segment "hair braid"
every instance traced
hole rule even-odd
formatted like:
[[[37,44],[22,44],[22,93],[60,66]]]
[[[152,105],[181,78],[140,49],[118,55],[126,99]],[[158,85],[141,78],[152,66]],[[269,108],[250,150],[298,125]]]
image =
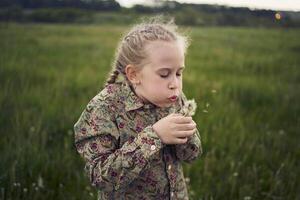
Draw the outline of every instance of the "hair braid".
[[[116,61],[114,67],[106,81],[105,85],[116,83],[115,82],[120,73],[122,73],[122,66],[120,62],[118,61]]]

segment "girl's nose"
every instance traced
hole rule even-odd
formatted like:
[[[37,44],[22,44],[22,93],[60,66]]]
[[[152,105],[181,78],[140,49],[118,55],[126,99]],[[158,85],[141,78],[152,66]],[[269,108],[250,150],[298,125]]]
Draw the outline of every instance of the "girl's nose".
[[[169,89],[175,89],[175,86],[170,84],[169,87]]]
[[[174,89],[178,88],[179,80],[178,81],[176,76],[175,78],[173,78],[171,82],[169,84],[169,89]]]

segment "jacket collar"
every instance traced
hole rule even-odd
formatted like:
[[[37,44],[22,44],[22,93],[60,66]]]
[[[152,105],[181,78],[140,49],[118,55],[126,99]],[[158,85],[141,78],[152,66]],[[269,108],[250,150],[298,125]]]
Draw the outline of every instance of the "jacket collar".
[[[124,95],[124,100],[125,110],[126,112],[138,109],[143,107],[144,108],[146,109],[157,108],[157,106],[151,103],[145,103],[141,98],[136,95],[131,85],[128,80],[121,75],[119,75],[117,81],[116,79],[116,83],[121,83],[121,90]]]

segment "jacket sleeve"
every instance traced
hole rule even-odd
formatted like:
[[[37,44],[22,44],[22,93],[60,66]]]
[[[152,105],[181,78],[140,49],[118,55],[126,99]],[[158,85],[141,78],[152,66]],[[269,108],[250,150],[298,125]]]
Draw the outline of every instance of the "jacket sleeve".
[[[176,157],[181,161],[191,162],[192,161],[202,154],[202,148],[200,135],[197,129],[194,135],[193,135],[189,137],[187,142],[184,144],[179,144],[175,145]]]
[[[198,129],[196,129],[195,133],[191,136],[189,137],[187,142],[184,144],[179,144],[175,145],[175,150],[176,156],[179,160],[183,161],[190,162],[194,160],[199,156],[202,154],[202,150],[201,139]],[[181,104],[184,105],[187,101],[187,99],[184,93],[182,91],[181,98]]]
[[[109,105],[97,100],[97,104],[92,100],[83,112],[74,127],[76,149],[86,162],[85,169],[93,186],[105,191],[122,190],[131,182],[138,177],[140,173],[154,157],[158,155],[163,145],[151,126],[146,127],[143,131],[138,134],[137,137],[124,143],[124,145],[120,147],[118,143],[119,136],[119,132],[115,122],[112,116],[113,115]]]

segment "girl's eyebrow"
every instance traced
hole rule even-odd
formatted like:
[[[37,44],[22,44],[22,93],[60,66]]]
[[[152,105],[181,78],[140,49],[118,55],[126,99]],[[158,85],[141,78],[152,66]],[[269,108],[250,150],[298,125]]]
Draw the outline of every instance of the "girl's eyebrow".
[[[162,71],[167,70],[168,71],[172,71],[173,68],[169,68],[165,67],[164,68],[160,68],[157,70],[155,71]],[[179,66],[178,70],[182,70],[186,67],[184,66],[180,67]]]

